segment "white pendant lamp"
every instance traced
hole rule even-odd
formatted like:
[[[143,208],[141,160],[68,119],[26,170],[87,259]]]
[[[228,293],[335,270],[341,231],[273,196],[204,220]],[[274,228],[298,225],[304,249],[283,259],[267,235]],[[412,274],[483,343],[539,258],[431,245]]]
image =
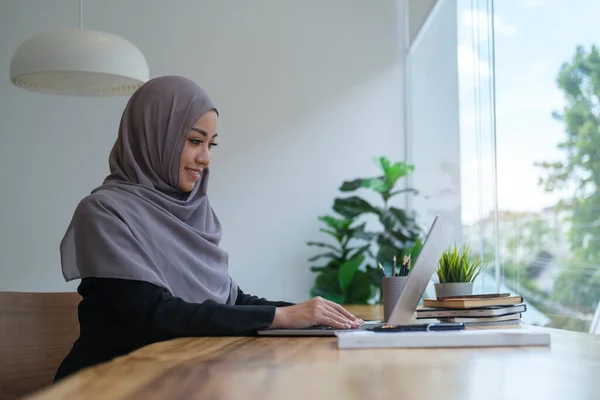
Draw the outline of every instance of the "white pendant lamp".
[[[79,29],[64,29],[35,36],[22,43],[16,51],[11,62],[10,79],[13,84],[28,91],[42,93],[76,96],[108,96],[129,95],[149,79],[149,69],[145,57],[135,45],[119,36],[108,33],[82,29],[82,0],[80,0],[80,20]]]

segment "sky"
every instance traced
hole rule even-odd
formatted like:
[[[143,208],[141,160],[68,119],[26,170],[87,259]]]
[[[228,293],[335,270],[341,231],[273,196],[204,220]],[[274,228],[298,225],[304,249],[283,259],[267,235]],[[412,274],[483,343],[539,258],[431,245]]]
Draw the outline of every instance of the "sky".
[[[534,162],[561,160],[563,156],[556,146],[565,137],[563,124],[552,117],[553,111],[561,111],[564,104],[562,94],[555,83],[560,66],[571,59],[578,44],[588,48],[593,44],[600,44],[597,26],[597,17],[600,13],[600,0],[494,0],[496,137],[498,186],[498,205],[500,210],[523,211],[537,211],[556,203],[560,195],[545,192],[538,184],[539,177],[544,175],[543,170],[534,166]],[[493,170],[490,84],[493,71],[489,51],[491,47],[488,32],[488,7],[492,0],[457,0],[459,91],[461,135],[461,152],[462,218],[464,223],[471,223],[488,214],[493,206]],[[477,139],[477,126],[480,132],[480,144]]]

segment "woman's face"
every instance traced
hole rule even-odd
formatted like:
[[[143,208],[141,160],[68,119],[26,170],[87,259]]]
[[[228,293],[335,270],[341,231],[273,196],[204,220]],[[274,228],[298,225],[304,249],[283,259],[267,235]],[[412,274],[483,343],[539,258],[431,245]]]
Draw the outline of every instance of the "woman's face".
[[[218,118],[216,111],[209,111],[199,118],[187,134],[181,157],[179,176],[179,189],[186,193],[191,192],[200,178],[202,170],[210,164],[212,153],[212,147],[217,145],[215,142]]]

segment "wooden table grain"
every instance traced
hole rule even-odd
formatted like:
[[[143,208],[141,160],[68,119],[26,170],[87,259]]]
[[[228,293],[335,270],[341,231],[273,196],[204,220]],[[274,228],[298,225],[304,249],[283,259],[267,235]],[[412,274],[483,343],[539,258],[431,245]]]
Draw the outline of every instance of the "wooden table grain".
[[[30,397],[37,400],[82,398],[89,399],[326,399],[514,399],[600,399],[600,336],[547,329],[552,335],[551,347],[443,349],[369,349],[337,350],[335,338],[290,338],[234,337],[212,338],[184,338],[150,345],[128,355],[83,371]],[[348,308],[362,319],[381,319],[380,307],[354,306]]]

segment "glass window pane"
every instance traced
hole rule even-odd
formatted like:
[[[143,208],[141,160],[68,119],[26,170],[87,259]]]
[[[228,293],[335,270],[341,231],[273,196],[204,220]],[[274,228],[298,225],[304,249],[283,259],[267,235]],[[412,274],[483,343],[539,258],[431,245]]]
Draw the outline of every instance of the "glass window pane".
[[[471,244],[492,266],[480,282],[481,291],[504,290],[523,295],[530,307],[523,317],[523,322],[586,332],[591,330],[600,299],[600,161],[600,54],[594,27],[600,4],[592,0],[502,1],[458,0],[457,5],[457,44],[460,110],[461,212],[464,242]]]

